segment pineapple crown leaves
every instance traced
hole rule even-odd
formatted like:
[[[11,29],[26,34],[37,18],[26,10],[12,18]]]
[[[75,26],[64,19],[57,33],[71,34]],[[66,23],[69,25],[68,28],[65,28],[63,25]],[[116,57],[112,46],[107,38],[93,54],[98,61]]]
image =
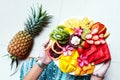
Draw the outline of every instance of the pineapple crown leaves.
[[[7,56],[11,58],[11,61],[12,59],[10,66],[11,64],[11,70],[12,70],[14,62],[16,62],[16,69],[18,66],[18,61],[17,57],[14,56],[9,54],[5,54],[4,56],[3,54],[3,57]]]
[[[31,15],[29,15],[29,16],[26,20],[25,25],[24,23],[25,27],[24,30],[30,33],[32,37],[38,36],[37,35],[42,31],[43,27],[46,27],[50,22],[52,17],[50,14],[49,16],[46,10],[44,11],[43,12],[42,5],[41,6],[37,6],[37,9],[36,9],[33,7],[31,7]]]
[[[11,55],[10,57],[12,61],[11,62],[11,70],[13,66],[14,61],[15,63],[16,61],[16,69],[18,66],[18,61],[17,57]]]
[[[12,70],[14,62],[16,63],[16,67],[15,71],[11,74],[9,75],[12,76],[18,71],[19,62],[17,58],[17,57],[10,55],[11,61],[12,59],[10,66],[11,64],[11,70]]]

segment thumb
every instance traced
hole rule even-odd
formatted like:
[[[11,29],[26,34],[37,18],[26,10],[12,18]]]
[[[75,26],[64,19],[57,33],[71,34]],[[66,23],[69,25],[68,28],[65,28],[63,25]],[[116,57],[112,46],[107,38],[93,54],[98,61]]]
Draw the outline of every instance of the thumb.
[[[110,62],[112,61],[108,61],[104,63],[98,70],[93,73],[95,74],[99,74],[100,76],[104,76],[108,69],[110,65]]]

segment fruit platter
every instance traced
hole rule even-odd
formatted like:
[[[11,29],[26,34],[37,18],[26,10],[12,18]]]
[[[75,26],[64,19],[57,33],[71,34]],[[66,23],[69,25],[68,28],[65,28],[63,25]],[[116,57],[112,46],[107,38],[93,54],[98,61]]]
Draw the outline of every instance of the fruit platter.
[[[111,59],[111,57],[108,45],[107,44],[106,40],[110,34],[110,33],[107,32],[107,28],[106,27],[103,23],[99,22],[96,22],[85,17],[86,18],[81,19],[77,18],[70,18],[65,21],[61,24],[56,26],[55,29],[53,29],[49,35],[49,39],[45,46],[45,48],[47,55],[49,55],[53,60],[62,72],[67,73],[74,74],[72,75],[82,76],[87,74],[91,74],[99,67],[98,65],[102,64],[107,61]]]

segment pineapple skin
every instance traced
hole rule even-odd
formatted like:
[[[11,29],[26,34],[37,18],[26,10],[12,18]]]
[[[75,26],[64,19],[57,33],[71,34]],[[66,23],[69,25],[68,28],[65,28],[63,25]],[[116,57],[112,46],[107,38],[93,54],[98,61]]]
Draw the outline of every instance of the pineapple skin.
[[[26,31],[22,30],[24,31],[18,31],[20,32],[16,33],[12,40],[10,41],[8,45],[8,49],[7,49],[9,53],[13,56],[17,57],[19,59],[24,59],[28,56],[33,44],[33,39],[31,35]]]

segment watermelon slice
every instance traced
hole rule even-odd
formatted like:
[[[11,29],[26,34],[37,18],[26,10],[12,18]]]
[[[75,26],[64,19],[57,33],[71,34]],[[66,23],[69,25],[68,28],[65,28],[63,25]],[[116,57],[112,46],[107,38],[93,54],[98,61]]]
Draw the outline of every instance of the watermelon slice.
[[[95,45],[91,45],[89,48],[84,51],[83,56],[88,56],[94,53],[97,49]]]
[[[105,55],[101,47],[101,45],[99,46],[97,46],[97,50],[92,54],[88,57],[88,62],[90,63],[103,58],[105,57]]]
[[[110,52],[108,47],[106,43],[105,44],[97,46],[96,47],[96,51],[92,53],[90,53],[92,54],[88,56],[88,61],[89,63],[94,62],[95,65],[99,64],[106,61],[111,59]],[[89,53],[89,52],[90,51],[86,52]]]
[[[97,46],[93,45],[89,46],[91,47],[89,48],[85,50],[84,49],[83,56],[87,56],[88,58],[88,62],[90,63],[94,62],[95,65],[99,64],[106,61],[111,59],[109,48],[108,47],[106,42],[105,44]]]
[[[101,48],[102,50],[105,55],[106,56],[95,61],[94,62],[95,65],[100,64],[100,63],[105,62],[112,59],[111,58],[111,57],[109,49],[107,44],[104,44]]]

